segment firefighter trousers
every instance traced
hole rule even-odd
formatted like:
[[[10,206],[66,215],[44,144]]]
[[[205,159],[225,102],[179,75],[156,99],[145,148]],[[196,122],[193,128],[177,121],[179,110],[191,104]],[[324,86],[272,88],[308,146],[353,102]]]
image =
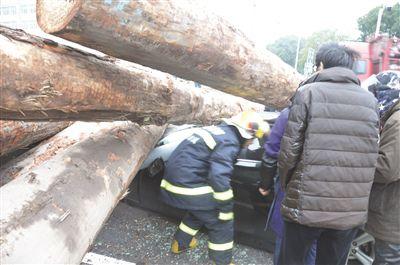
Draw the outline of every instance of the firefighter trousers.
[[[233,238],[233,220],[223,221],[218,219],[218,211],[215,209],[211,210],[191,210],[186,213],[175,234],[175,241],[176,239],[181,247],[188,247],[191,240],[202,227],[205,226],[207,230],[209,238],[208,246],[210,259],[214,261],[218,265],[223,265],[230,264],[232,260]]]

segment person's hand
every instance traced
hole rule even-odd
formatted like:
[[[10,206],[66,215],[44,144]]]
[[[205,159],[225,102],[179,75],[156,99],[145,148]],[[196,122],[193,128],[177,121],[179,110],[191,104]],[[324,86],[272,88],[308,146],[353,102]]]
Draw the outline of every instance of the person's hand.
[[[263,196],[267,196],[270,192],[270,190],[266,190],[260,187],[259,189],[258,189],[261,195]]]

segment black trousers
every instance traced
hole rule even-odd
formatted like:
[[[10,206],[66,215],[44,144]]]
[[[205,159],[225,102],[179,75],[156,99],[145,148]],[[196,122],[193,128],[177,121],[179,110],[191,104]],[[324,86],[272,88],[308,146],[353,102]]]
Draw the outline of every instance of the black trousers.
[[[284,221],[284,230],[280,256],[279,258],[280,264],[287,265],[299,265],[306,264],[306,257],[314,241],[317,240],[316,260],[315,265],[345,265],[351,243],[356,235],[359,228],[358,227],[346,230],[340,230],[321,228],[310,227],[295,223]]]
[[[209,238],[208,246],[210,259],[214,261],[218,265],[223,265],[230,264],[232,260],[233,236],[233,220],[225,221],[218,220],[218,211],[215,210],[192,211],[187,212],[177,230],[174,237],[178,242],[180,246],[187,247],[193,236],[200,230],[202,226],[205,226],[207,230]]]

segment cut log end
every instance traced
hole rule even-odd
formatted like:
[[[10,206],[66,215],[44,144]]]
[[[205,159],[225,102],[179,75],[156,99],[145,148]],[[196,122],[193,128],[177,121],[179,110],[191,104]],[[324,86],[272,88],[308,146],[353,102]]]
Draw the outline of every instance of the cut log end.
[[[62,30],[68,24],[78,11],[82,4],[82,0],[61,0],[57,1],[51,0],[44,0],[42,1],[37,1],[36,7],[37,21],[39,25],[46,33],[50,33]]]

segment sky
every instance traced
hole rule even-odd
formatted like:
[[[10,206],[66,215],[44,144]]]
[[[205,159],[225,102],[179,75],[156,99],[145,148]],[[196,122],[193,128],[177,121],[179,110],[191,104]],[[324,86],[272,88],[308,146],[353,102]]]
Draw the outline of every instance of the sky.
[[[373,8],[382,4],[389,5],[393,5],[400,0],[170,0],[173,1],[181,1],[185,4],[189,4],[194,3],[207,10],[225,18],[242,31],[260,48],[264,48],[267,44],[272,42],[278,38],[287,35],[294,35],[302,37],[306,37],[317,31],[327,29],[337,30],[341,33],[348,35],[352,39],[357,39],[359,32],[357,28],[357,19]],[[35,0],[0,0],[0,7],[8,2],[18,2],[22,4],[35,4]],[[34,14],[32,14],[32,20],[36,20]],[[116,1],[129,1],[127,0],[113,0]]]
[[[358,38],[359,32],[357,26],[357,19],[373,8],[380,5],[394,4],[400,1],[386,0],[279,0],[202,0],[203,4],[207,8],[228,20],[241,30],[252,40],[259,46],[265,47],[266,44],[272,42],[278,38],[287,35],[294,35],[304,37],[310,36],[313,32],[326,29],[335,29],[347,35],[354,39]]]

